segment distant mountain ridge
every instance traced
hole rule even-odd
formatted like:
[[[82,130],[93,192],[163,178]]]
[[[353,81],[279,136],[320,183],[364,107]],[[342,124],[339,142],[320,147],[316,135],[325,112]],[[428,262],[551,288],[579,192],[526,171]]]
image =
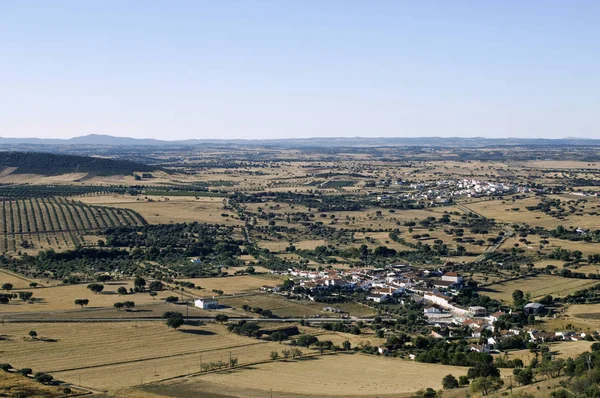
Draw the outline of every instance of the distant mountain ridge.
[[[0,152],[0,171],[10,168],[17,168],[10,174],[37,174],[47,176],[51,176],[72,173],[87,173],[96,176],[131,175],[135,172],[150,172],[155,171],[160,168],[124,160],[117,160],[93,157],[45,153],[31,152],[14,152]]]
[[[444,147],[476,147],[499,146],[575,146],[600,145],[600,139],[574,138],[549,139],[543,138],[507,138],[459,137],[324,137],[277,139],[213,139],[161,140],[146,138],[116,137],[108,135],[92,134],[68,139],[16,138],[0,138],[0,146],[6,146],[23,144],[32,145],[61,145],[84,146],[180,146],[219,145],[294,147],[384,146],[421,146]]]

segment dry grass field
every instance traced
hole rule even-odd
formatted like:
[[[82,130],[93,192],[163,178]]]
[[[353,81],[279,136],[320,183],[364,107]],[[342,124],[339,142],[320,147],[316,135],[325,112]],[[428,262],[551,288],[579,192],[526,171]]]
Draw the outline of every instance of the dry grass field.
[[[17,374],[0,371],[0,396],[5,397],[18,397],[20,393],[23,397],[42,398],[61,398],[65,397],[63,390],[64,387],[54,386],[47,386],[39,383],[30,378]],[[72,389],[70,396],[76,396],[83,395],[82,392],[75,389]]]
[[[593,342],[583,341],[561,341],[563,342],[551,343],[550,345],[550,349],[553,354],[560,358],[576,357],[584,352],[589,351]],[[514,359],[518,358],[522,360],[526,367],[535,357],[535,353],[533,353],[529,350],[517,350],[508,352],[508,359]],[[498,355],[504,355],[503,353]]]
[[[267,363],[253,366],[239,371],[208,374],[188,379],[182,382],[169,384],[168,389],[178,395],[178,391],[195,392],[196,396],[201,396],[207,386],[209,391],[216,386],[228,396],[266,397],[272,389],[274,397],[319,396],[359,397],[393,397],[408,396],[413,392],[426,387],[441,388],[441,379],[450,372],[456,376],[466,374],[466,368],[419,363],[396,359],[356,354],[321,355],[313,360]],[[152,388],[148,391],[160,391],[160,388]]]
[[[238,359],[240,364],[268,360],[270,351],[284,349],[284,345],[228,333],[225,326],[210,324],[199,326],[185,326],[177,331],[169,329],[163,322],[130,322],[126,323],[3,324],[2,359],[18,368],[29,367],[36,371],[50,372],[55,378],[99,390],[115,390],[200,371],[200,363],[227,361],[230,354]],[[29,330],[37,330],[38,340],[32,340],[28,335]]]
[[[215,197],[202,197],[172,196],[148,196],[147,199],[143,197],[135,197],[124,195],[106,195],[102,196],[81,197],[81,201],[90,204],[129,209],[136,211],[144,217],[148,223],[155,224],[164,224],[188,222],[223,223],[230,225],[239,225],[243,224],[239,219],[232,217],[234,214],[224,208],[223,202],[223,198]],[[222,214],[227,214],[229,217],[223,217]]]
[[[0,314],[32,312],[40,312],[72,310],[76,310],[80,308],[74,304],[74,300],[78,298],[83,299],[89,299],[89,304],[85,309],[90,309],[106,307],[112,308],[115,302],[128,300],[136,302],[136,306],[147,304],[152,304],[173,294],[167,291],[159,292],[154,300],[148,293],[139,293],[120,296],[117,292],[118,287],[124,287],[128,290],[134,286],[132,281],[117,281],[104,283],[105,287],[103,293],[95,294],[88,289],[86,284],[66,285],[31,289],[33,288],[22,289],[33,292],[33,303],[29,303],[16,299],[11,301],[10,304],[0,306]]]
[[[558,297],[566,295],[599,283],[598,281],[585,279],[565,278],[557,276],[547,275],[538,275],[533,277],[524,277],[516,280],[494,284],[486,287],[484,294],[511,304],[513,291],[518,290],[531,294],[532,299],[540,298],[549,294]]]
[[[278,279],[258,276],[246,275],[239,276],[231,276],[220,278],[191,278],[177,279],[181,281],[193,282],[197,287],[199,286],[203,289],[197,292],[198,295],[215,295],[212,292],[213,289],[222,290],[226,295],[243,293],[248,292],[257,292],[261,286],[269,286],[273,287],[281,284],[282,280]]]

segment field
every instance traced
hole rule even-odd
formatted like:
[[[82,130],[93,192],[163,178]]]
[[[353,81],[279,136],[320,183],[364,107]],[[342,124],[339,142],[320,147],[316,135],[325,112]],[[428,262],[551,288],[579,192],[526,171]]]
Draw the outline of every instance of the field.
[[[192,282],[203,289],[199,294],[213,295],[212,290],[220,290],[227,295],[248,292],[257,292],[261,286],[269,286],[274,287],[281,283],[281,279],[258,276],[242,275],[244,276],[235,276],[223,278],[191,278],[177,279],[183,281]]]
[[[183,382],[170,383],[166,386],[149,387],[143,390],[153,392],[167,391],[174,396],[191,396],[196,393],[201,397],[203,392],[219,392],[228,396],[262,397],[269,396],[269,391],[273,391],[274,397],[306,397],[328,396],[351,397],[409,397],[410,393],[426,387],[441,388],[441,380],[448,372],[458,376],[466,373],[466,368],[418,363],[403,360],[353,354],[339,354],[334,356],[326,355],[313,360],[258,364],[251,368],[233,372],[214,373],[188,379]]]
[[[3,324],[2,335],[6,340],[2,341],[3,358],[17,368],[29,367],[36,371],[50,372],[55,378],[94,389],[111,391],[200,371],[201,363],[228,361],[229,355],[238,358],[240,364],[268,360],[270,351],[283,349],[281,345],[228,333],[224,326],[212,324],[200,326],[185,326],[177,331],[171,330],[161,322],[105,323],[101,324],[85,323],[50,324]],[[28,330],[36,330],[39,338],[33,341],[28,335]]]
[[[16,397],[20,393],[25,394],[21,396],[32,397],[55,398],[62,398],[66,395],[63,392],[63,388],[43,385],[29,378],[16,374],[5,372],[0,372],[0,396],[11,397]],[[81,391],[73,389],[71,396],[76,396],[81,395]]]
[[[114,303],[118,301],[133,300],[137,306],[148,304],[154,304],[172,294],[167,291],[159,292],[154,300],[148,293],[139,293],[120,296],[117,292],[118,287],[124,287],[128,290],[134,286],[132,281],[105,282],[105,289],[100,294],[94,294],[88,289],[86,284],[65,285],[57,286],[25,289],[34,293],[31,304],[20,300],[13,300],[8,304],[0,306],[0,314],[17,313],[65,311],[72,311],[81,308],[74,304],[74,300],[78,298],[85,298],[89,299],[89,304],[85,310],[87,311],[99,308],[112,308]],[[14,289],[15,293],[23,289]]]
[[[223,223],[230,225],[239,225],[240,223],[233,213],[224,207],[223,198],[215,197],[163,196],[154,196],[142,198],[123,195],[106,195],[102,196],[96,196],[82,197],[81,201],[90,205],[106,206],[123,209],[130,209],[140,214],[150,224],[164,224],[190,222]]]
[[[540,298],[549,295],[560,297],[591,286],[598,284],[598,281],[593,280],[569,278],[547,275],[538,275],[531,277],[523,277],[516,280],[494,284],[485,287],[485,294],[493,298],[501,300],[507,303],[512,303],[512,291],[519,290],[531,294],[532,299]]]
[[[0,218],[0,251],[4,253],[17,251],[31,254],[43,249],[62,249],[73,248],[79,245],[96,245],[96,241],[86,241],[83,237],[108,227],[145,225],[146,221],[137,212],[127,209],[119,209],[102,206],[91,206],[82,202],[58,197],[50,198],[6,199],[2,200],[1,208],[2,214]]]
[[[337,315],[321,310],[328,304],[319,303],[303,300],[299,301],[293,300],[287,300],[279,296],[263,294],[257,294],[249,296],[227,297],[219,299],[219,303],[225,306],[231,307],[239,310],[244,305],[249,305],[252,307],[258,307],[272,311],[274,315],[284,317],[308,317],[318,315],[335,316]],[[373,309],[357,303],[337,303],[333,306],[349,313],[354,316],[372,316],[374,313]]]

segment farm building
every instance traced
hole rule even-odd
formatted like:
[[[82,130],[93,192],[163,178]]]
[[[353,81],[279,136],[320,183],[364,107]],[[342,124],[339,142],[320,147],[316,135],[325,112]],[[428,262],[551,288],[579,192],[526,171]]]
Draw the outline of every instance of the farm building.
[[[528,304],[524,306],[523,310],[526,315],[534,315],[541,314],[545,312],[545,308],[543,304],[537,303],[528,303]]]
[[[442,275],[442,281],[451,282],[455,284],[462,284],[463,280],[463,277],[454,272],[448,272]]]
[[[216,299],[210,298],[199,298],[194,301],[195,306],[204,309],[214,309],[218,308],[218,302]]]

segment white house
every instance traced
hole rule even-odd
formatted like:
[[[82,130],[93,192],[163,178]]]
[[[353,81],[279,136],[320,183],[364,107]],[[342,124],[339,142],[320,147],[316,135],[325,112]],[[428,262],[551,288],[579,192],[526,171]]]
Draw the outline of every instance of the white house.
[[[446,281],[458,284],[462,284],[463,280],[463,277],[454,272],[448,272],[442,275],[442,281]]]
[[[194,301],[195,307],[201,308],[204,309],[215,309],[219,307],[217,299],[209,298],[199,298]]]

